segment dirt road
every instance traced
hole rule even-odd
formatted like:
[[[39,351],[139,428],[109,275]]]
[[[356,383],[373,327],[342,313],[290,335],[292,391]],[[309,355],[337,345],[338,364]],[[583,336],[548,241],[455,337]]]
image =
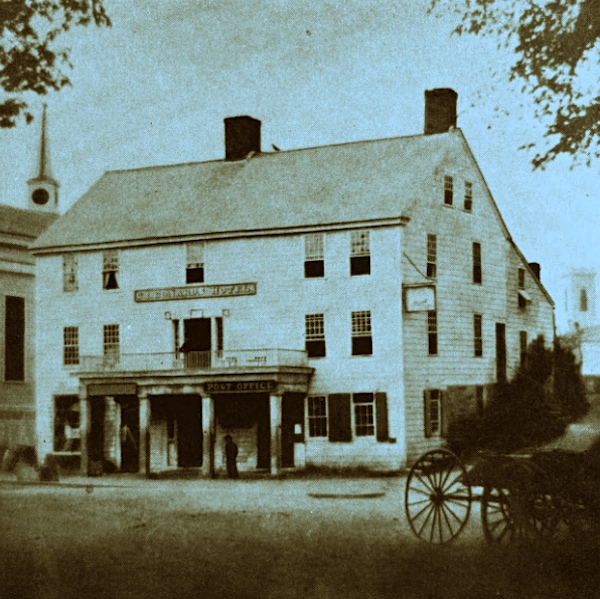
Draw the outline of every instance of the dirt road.
[[[95,487],[20,485],[0,482],[0,597],[71,599],[84,597],[129,598],[215,597],[354,598],[452,599],[597,597],[600,581],[595,555],[573,547],[531,548],[502,551],[484,545],[476,510],[459,542],[443,547],[431,547],[413,538],[405,522],[402,507],[403,478],[349,480],[161,481],[120,480],[115,487],[108,480]]]

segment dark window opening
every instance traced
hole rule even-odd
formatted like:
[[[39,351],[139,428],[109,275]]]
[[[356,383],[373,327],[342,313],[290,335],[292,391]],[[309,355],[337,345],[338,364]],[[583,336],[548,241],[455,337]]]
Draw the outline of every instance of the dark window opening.
[[[438,344],[437,321],[437,315],[436,311],[428,311],[428,355],[437,355],[438,351]]]
[[[204,267],[190,267],[186,269],[186,284],[199,283],[204,283]]]
[[[307,340],[305,345],[308,357],[326,357],[326,349],[325,340],[323,339],[321,340]]]
[[[481,244],[477,242],[473,242],[473,283],[478,284],[482,284],[482,275],[481,252]]]
[[[25,334],[25,299],[21,297],[6,296],[5,301],[5,381],[24,381]]]
[[[350,272],[351,276],[370,275],[370,256],[353,256],[350,260]]]
[[[103,289],[108,290],[117,289],[119,288],[117,280],[117,271],[109,271],[103,273]]]
[[[588,311],[588,300],[587,293],[586,289],[581,289],[580,292],[580,312],[584,312]]]
[[[324,260],[306,260],[304,264],[304,268],[305,278],[313,278],[324,277]]]
[[[444,176],[444,204],[451,206],[453,203],[453,178],[450,176]]]
[[[352,355],[372,355],[372,337],[368,336],[362,337],[352,337]]]

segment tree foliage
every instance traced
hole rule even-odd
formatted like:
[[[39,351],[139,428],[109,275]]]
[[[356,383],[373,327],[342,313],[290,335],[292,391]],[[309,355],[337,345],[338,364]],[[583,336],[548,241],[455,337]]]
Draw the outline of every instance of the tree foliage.
[[[70,49],[59,46],[60,36],[74,27],[83,27],[93,24],[99,27],[111,24],[101,0],[1,0],[0,5],[0,86],[5,94],[0,99],[0,128],[14,127],[21,116],[29,123],[33,118],[24,97],[29,93],[43,95],[52,90],[57,91],[70,83],[64,71],[64,67],[70,67]]]
[[[540,336],[529,345],[523,362],[512,379],[508,382],[496,385],[491,398],[485,407],[482,416],[471,416],[452,424],[449,436],[449,444],[468,452],[484,448],[505,451],[511,451],[524,447],[536,446],[561,436],[565,431],[568,424],[584,416],[590,410],[579,366],[571,350],[562,346],[558,339],[551,350],[545,345],[544,338]]]
[[[522,82],[522,93],[532,95],[536,116],[545,123],[549,147],[537,152],[532,161],[535,168],[542,167],[562,153],[571,155],[576,161],[582,159],[589,165],[592,159],[600,156],[600,0],[431,0],[431,10],[454,8],[461,16],[461,22],[453,31],[458,34],[492,35],[498,37],[499,45],[512,48],[516,54],[516,60],[510,68],[509,79]]]

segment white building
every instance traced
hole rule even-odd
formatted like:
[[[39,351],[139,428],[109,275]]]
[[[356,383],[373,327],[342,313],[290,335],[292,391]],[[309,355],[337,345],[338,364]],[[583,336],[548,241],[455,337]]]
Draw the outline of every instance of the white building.
[[[61,451],[66,413],[78,406],[81,413],[81,455],[84,472],[106,465],[147,474],[196,466],[209,476],[224,470],[223,439],[229,432],[240,448],[238,462],[241,472],[319,465],[397,470],[426,448],[441,445],[449,420],[484,403],[487,386],[512,374],[526,344],[540,333],[553,340],[553,302],[538,279],[539,269],[527,263],[512,240],[456,120],[456,93],[445,89],[426,92],[426,134],[282,152],[260,152],[260,122],[245,116],[225,119],[225,160],[106,173],[36,244],[38,317],[37,406],[38,455]]]
[[[34,290],[35,260],[29,250],[30,245],[57,218],[58,196],[58,184],[52,177],[49,162],[44,110],[42,118],[40,152],[35,161],[36,168],[35,177],[27,182],[27,203],[21,208],[0,204],[0,460],[4,449],[20,446],[35,447],[34,340]]]

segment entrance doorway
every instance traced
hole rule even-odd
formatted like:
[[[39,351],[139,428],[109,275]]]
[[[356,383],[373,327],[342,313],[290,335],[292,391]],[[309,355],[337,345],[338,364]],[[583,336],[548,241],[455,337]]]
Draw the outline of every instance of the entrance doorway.
[[[302,432],[304,417],[304,395],[300,394],[287,393],[283,395],[282,404],[281,452],[281,457],[282,467],[287,468],[294,467],[294,445],[297,440],[302,440],[302,433],[296,434],[296,427]]]
[[[196,396],[183,396],[177,400],[176,416],[177,426],[177,450],[178,458],[177,463],[178,467],[187,468],[202,466],[202,445],[203,441],[202,436],[202,402],[200,397]]]
[[[139,402],[137,397],[123,397],[117,399],[121,406],[121,427],[119,434],[121,453],[121,472],[139,472]]]
[[[185,355],[185,366],[191,368],[200,368],[210,366],[211,334],[211,318],[194,318],[184,320],[184,342],[181,349]]]

